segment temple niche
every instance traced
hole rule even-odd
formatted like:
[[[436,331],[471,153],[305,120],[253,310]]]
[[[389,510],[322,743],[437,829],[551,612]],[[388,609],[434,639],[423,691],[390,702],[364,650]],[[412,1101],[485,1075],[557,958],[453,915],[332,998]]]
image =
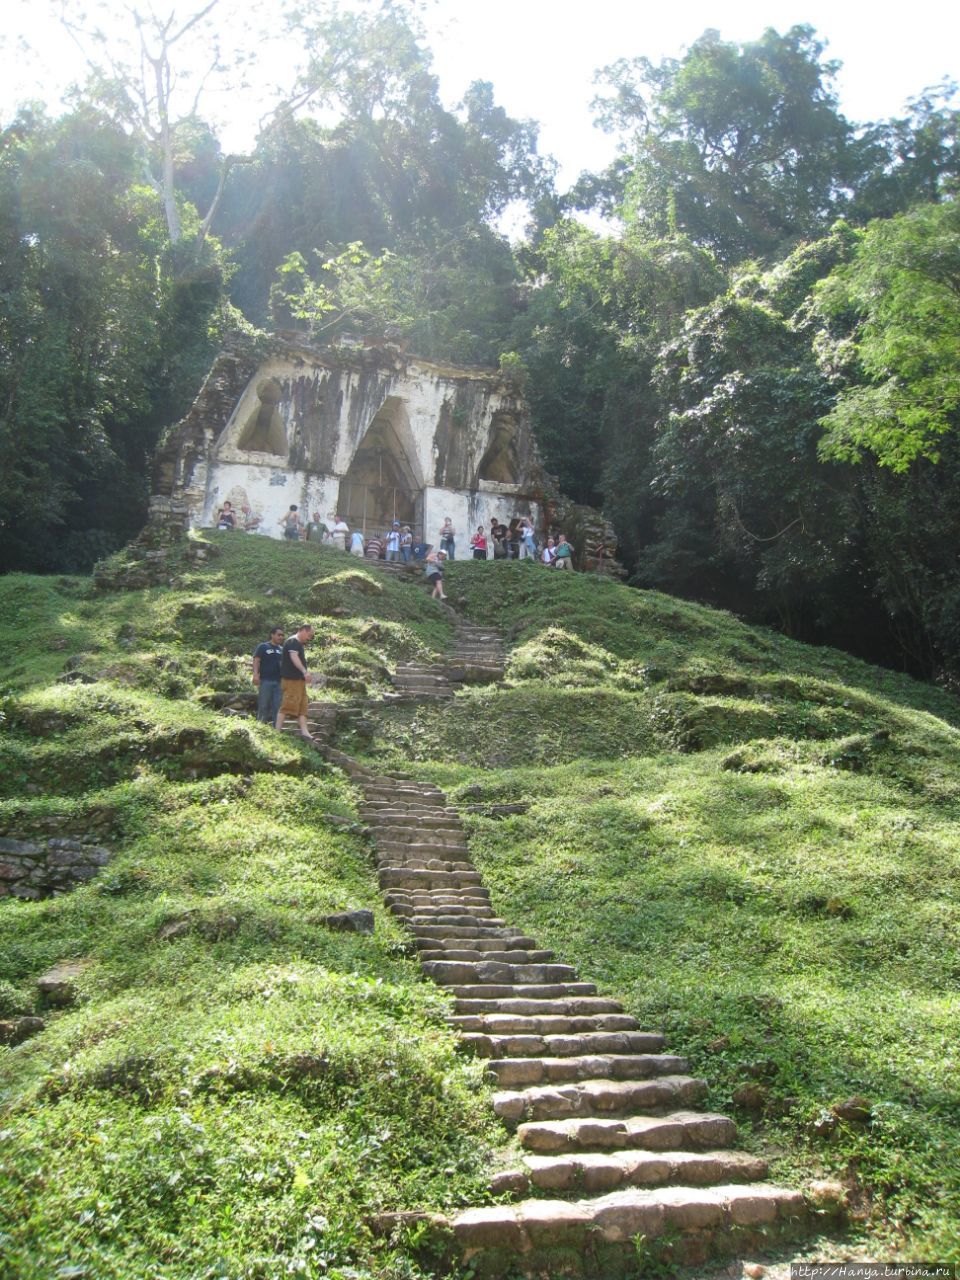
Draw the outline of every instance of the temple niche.
[[[238,440],[237,449],[252,452],[261,452],[285,457],[288,451],[286,430],[278,408],[282,394],[282,387],[276,379],[266,379],[257,384],[256,391],[256,403],[250,412]]]
[[[366,535],[383,532],[396,520],[411,527],[417,541],[436,542],[442,520],[450,515],[463,543],[478,524],[525,515],[539,520],[538,496],[544,480],[525,405],[517,389],[496,372],[458,369],[422,360],[391,345],[317,348],[297,336],[284,335],[258,347],[240,344],[220,354],[189,414],[167,432],[155,458],[152,510],[156,518],[181,522],[188,527],[211,527],[225,497],[241,494],[258,517],[257,531],[279,538],[281,516],[295,503],[306,517],[336,512]]]
[[[510,415],[501,413],[494,417],[491,428],[491,439],[478,468],[478,479],[494,484],[515,485],[518,479],[518,462],[516,446],[517,426],[515,419]]]

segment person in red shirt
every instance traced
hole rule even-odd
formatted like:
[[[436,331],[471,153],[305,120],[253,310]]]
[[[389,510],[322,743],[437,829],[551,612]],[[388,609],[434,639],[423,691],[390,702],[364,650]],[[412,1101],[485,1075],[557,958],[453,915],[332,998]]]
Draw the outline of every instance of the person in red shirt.
[[[471,539],[470,543],[473,553],[474,560],[485,560],[487,557],[487,537],[483,526],[478,526],[477,532]]]

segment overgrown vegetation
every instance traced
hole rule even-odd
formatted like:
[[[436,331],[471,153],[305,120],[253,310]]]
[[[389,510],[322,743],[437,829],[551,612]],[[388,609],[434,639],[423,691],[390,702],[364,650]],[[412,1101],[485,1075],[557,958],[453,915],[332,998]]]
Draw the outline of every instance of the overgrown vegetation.
[[[951,1157],[960,1122],[952,1033],[957,1013],[957,839],[960,816],[960,713],[950,695],[831,650],[809,649],[715,611],[582,575],[554,575],[531,563],[451,564],[447,589],[468,617],[501,626],[511,641],[506,683],[467,689],[440,706],[376,712],[385,670],[402,657],[443,653],[450,625],[426,592],[319,549],[225,533],[192,540],[168,553],[153,589],[103,590],[82,579],[7,577],[0,582],[8,663],[1,756],[0,835],[90,835],[114,853],[100,877],[67,897],[0,904],[0,1015],[44,1015],[45,1030],[1,1054],[0,1235],[13,1276],[35,1280],[84,1267],[91,1280],[138,1275],[409,1277],[434,1266],[414,1239],[380,1240],[371,1229],[378,1211],[480,1203],[491,1170],[511,1158],[507,1136],[494,1125],[479,1065],[459,1056],[442,1020],[444,995],[421,982],[400,930],[381,906],[351,784],[295,742],[229,713],[249,692],[248,653],[276,619],[292,628],[310,597],[324,601],[310,662],[332,676],[326,696],[364,708],[340,742],[357,755],[437,780],[465,807],[471,847],[501,911],[667,1036],[710,1083],[710,1105],[736,1113],[749,1144],[773,1154],[775,1175],[793,1181],[830,1172],[849,1183],[855,1212],[850,1237],[830,1247],[893,1257],[960,1256],[960,1194]],[[58,959],[86,960],[73,1007],[44,1010],[33,984]],[[332,934],[320,921],[331,910],[372,908],[374,937]],[[121,555],[99,580],[122,579],[129,561]]]
[[[311,582],[330,586],[339,616],[321,616],[312,665],[380,688],[385,668],[399,657],[434,652],[449,630],[422,597],[365,572],[344,576],[341,556],[229,535],[204,544],[206,564],[172,553],[168,567],[178,586],[106,595],[79,579],[8,577],[0,582],[8,683],[0,751],[0,834],[18,836],[85,834],[110,847],[114,857],[96,882],[52,901],[0,903],[0,1016],[44,1015],[47,1029],[17,1048],[0,1048],[0,1245],[5,1273],[26,1280],[81,1274],[90,1277],[336,1275],[413,1276],[415,1251],[373,1238],[371,1220],[383,1209],[456,1205],[485,1193],[491,1142],[500,1143],[477,1065],[460,1058],[442,1021],[445,998],[423,982],[398,928],[381,906],[352,786],[294,741],[212,708],[212,696],[249,690],[249,652],[276,618],[290,628],[300,619]],[[55,962],[72,956],[86,961],[75,1007],[51,1012],[36,995],[35,979]],[[333,933],[322,924],[324,914],[363,907],[376,913],[374,937]]]

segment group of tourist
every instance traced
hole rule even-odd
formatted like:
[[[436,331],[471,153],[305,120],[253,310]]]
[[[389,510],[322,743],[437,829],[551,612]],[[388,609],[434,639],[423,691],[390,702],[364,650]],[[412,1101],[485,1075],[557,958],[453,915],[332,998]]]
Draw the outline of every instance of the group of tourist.
[[[539,546],[534,525],[528,517],[517,517],[506,526],[496,518],[491,519],[489,531],[480,524],[468,542],[474,560],[499,559],[538,560],[545,566],[572,570],[572,547],[562,533],[556,539],[548,537],[543,546]],[[450,560],[455,558],[456,532],[448,516],[440,530],[440,549]]]
[[[297,504],[292,504],[279,522],[284,538],[291,541],[316,541],[361,558],[407,563],[422,559],[428,577],[433,579],[433,595],[442,600],[442,564],[445,559],[455,560],[457,533],[449,516],[444,519],[438,534],[439,549],[434,552],[432,544],[415,542],[411,526],[396,520],[381,534],[375,533],[366,538],[360,529],[351,530],[346,521],[335,511],[322,520],[317,511],[308,522],[302,521]],[[548,567],[573,570],[573,548],[563,534],[547,538],[541,547],[530,517],[514,517],[507,526],[496,518],[491,519],[489,531],[481,524],[468,541],[473,560],[500,559],[535,560]],[[262,520],[245,504],[238,515],[230,501],[225,501],[217,514],[216,528],[252,531],[262,528]]]

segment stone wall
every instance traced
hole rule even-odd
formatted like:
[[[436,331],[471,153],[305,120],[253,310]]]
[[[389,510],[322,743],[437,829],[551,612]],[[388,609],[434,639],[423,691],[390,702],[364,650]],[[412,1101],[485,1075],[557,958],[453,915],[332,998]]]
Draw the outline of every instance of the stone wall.
[[[103,847],[72,838],[58,837],[34,841],[5,838],[0,838],[0,898],[12,896],[24,899],[35,900],[67,892],[94,877],[110,860],[110,852]]]

